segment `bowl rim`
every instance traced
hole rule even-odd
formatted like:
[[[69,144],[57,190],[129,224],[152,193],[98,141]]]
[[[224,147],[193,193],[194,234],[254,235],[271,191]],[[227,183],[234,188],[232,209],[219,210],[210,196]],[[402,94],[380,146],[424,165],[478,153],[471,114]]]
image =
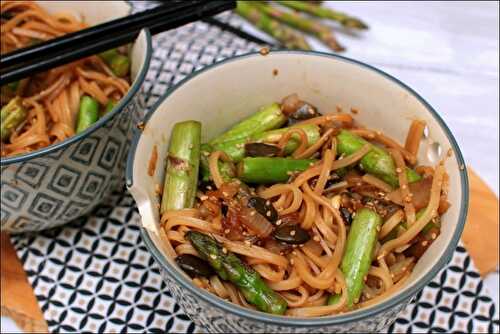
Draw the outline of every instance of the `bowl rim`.
[[[289,317],[269,314],[244,308],[224,300],[206,291],[198,288],[181,275],[177,269],[167,261],[166,257],[154,244],[146,229],[140,226],[141,236],[153,257],[175,282],[209,304],[225,311],[243,318],[274,325],[305,327],[312,327],[338,325],[369,318],[395,307],[414,296],[427,285],[450,260],[456,248],[465,224],[469,199],[467,168],[458,144],[450,130],[436,110],[421,96],[411,88],[398,79],[379,69],[366,63],[343,56],[316,51],[288,50],[272,50],[270,54],[289,54],[303,56],[324,57],[352,64],[381,75],[398,85],[416,98],[430,113],[444,131],[454,151],[459,166],[465,167],[459,171],[462,191],[458,222],[450,242],[446,248],[444,254],[421,279],[408,289],[371,307],[366,308],[338,315],[308,318]],[[252,52],[234,56],[212,64],[192,73],[171,88],[150,107],[143,120],[145,124],[168,97],[187,82],[198,75],[225,64],[237,61],[243,61],[247,58],[254,57],[263,57],[259,52]],[[126,183],[128,188],[133,188],[133,168],[137,146],[142,134],[143,133],[135,128],[127,161],[126,174]]]
[[[145,28],[140,31],[145,33],[146,45],[146,52],[143,65],[132,84],[126,95],[122,98],[109,114],[108,113],[91,126],[84,131],[68,138],[59,143],[45,147],[41,149],[31,152],[6,158],[0,158],[0,166],[5,166],[26,161],[46,155],[64,148],[87,137],[95,131],[105,125],[119,113],[122,112],[123,108],[130,103],[144,83],[149,67],[152,56],[152,39],[151,34],[148,28]],[[132,5],[127,1],[123,1],[130,7],[129,14],[132,12]],[[138,38],[142,34],[139,33]]]

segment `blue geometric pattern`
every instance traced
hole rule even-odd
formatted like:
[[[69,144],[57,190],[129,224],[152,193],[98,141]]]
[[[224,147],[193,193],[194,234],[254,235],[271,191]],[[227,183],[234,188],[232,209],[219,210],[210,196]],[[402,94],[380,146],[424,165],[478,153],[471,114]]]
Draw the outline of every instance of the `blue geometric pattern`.
[[[98,129],[89,136],[64,148],[43,156],[26,161],[2,167],[0,197],[2,205],[0,218],[2,230],[13,232],[36,231],[63,224],[88,213],[115,189],[123,183],[124,161],[117,161],[126,157],[130,141],[129,137],[133,119],[140,118],[134,113],[142,113],[144,109],[139,106],[139,101],[143,100],[140,91],[125,107],[122,112],[117,114],[110,120],[107,128],[103,127]]]
[[[475,333],[498,333],[499,327],[498,312],[493,302],[487,294],[477,270],[463,247],[457,248],[449,265],[403,309],[404,304],[370,319],[346,325],[307,329],[274,326],[251,322],[223,312],[212,306],[208,305],[174,283],[172,279],[163,274],[141,239],[138,225],[140,218],[133,200],[126,192],[116,192],[86,218],[80,218],[65,226],[32,234],[16,235],[11,238],[26,271],[51,332],[106,332],[191,333],[200,332],[202,328],[211,332],[278,333],[312,332],[316,333],[374,331],[394,333],[436,332]]]

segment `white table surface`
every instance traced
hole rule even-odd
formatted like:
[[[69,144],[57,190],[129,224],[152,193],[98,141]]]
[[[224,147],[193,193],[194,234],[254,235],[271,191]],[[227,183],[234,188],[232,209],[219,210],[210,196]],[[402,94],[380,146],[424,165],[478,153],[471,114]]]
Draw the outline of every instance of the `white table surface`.
[[[348,49],[343,55],[360,60],[377,67],[400,79],[422,95],[440,114],[445,120],[458,141],[468,165],[472,166],[498,196],[499,188],[499,2],[335,2],[327,5],[364,19],[370,26],[370,30],[352,37],[338,32],[338,38]],[[487,276],[485,283],[497,305],[497,313],[499,304],[499,272]],[[2,316],[1,321],[1,332],[19,331],[13,322]],[[329,51],[319,43],[312,43],[317,50]],[[248,26],[247,30],[259,36],[259,32]]]

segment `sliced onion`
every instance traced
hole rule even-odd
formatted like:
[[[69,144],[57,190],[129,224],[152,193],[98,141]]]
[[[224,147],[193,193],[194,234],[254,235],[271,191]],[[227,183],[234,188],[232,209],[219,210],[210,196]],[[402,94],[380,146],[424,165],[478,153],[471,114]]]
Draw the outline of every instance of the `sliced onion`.
[[[259,237],[264,238],[270,235],[273,230],[273,226],[265,217],[258,213],[255,209],[242,206],[240,209],[238,214],[241,222],[244,225]]]

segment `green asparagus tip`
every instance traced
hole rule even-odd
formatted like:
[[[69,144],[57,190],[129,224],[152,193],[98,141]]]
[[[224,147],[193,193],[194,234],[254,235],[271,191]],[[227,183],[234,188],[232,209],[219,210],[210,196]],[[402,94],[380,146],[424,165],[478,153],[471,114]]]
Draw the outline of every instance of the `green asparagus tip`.
[[[340,23],[344,26],[348,28],[353,28],[363,30],[365,30],[369,29],[369,26],[360,20],[355,18],[346,18]]]
[[[124,77],[129,73],[130,67],[130,62],[128,57],[124,55],[118,54],[111,60],[110,64],[109,64],[114,74],[120,77]]]
[[[11,99],[8,104],[2,107],[0,114],[0,136],[1,140],[6,140],[17,127],[26,119],[27,113],[25,109],[22,105],[22,100],[20,97],[16,97]]]

